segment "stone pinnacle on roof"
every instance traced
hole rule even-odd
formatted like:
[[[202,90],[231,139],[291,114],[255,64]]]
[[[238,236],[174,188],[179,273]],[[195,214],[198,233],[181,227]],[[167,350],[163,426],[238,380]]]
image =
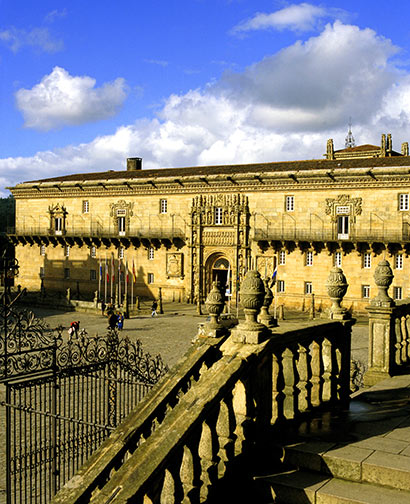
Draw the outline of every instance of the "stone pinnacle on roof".
[[[348,133],[345,139],[345,148],[351,148],[355,147],[355,140],[352,133],[351,128],[352,124],[351,122],[351,118],[349,118],[349,128]]]

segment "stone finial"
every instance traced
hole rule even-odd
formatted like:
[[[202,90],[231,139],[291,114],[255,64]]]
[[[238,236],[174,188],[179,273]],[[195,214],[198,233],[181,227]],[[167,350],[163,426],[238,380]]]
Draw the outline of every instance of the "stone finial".
[[[383,134],[381,136],[381,144],[380,153],[380,157],[386,157],[386,136],[387,135]]]
[[[347,319],[350,317],[346,309],[341,307],[341,302],[346,293],[348,288],[348,284],[345,276],[341,268],[335,266],[331,268],[329,276],[327,280],[326,286],[328,294],[332,301],[332,305],[330,311],[330,318],[342,320]]]
[[[205,304],[211,319],[208,323],[205,324],[203,329],[200,334],[204,337],[217,337],[222,336],[226,332],[223,326],[219,322],[219,317],[223,310],[225,303],[225,297],[223,288],[219,282],[213,282],[211,290],[208,295]]]
[[[401,154],[404,156],[409,156],[409,143],[407,142],[403,142],[401,146]]]
[[[240,302],[243,307],[245,316],[245,320],[237,326],[238,327],[231,332],[235,342],[250,343],[256,344],[263,341],[270,335],[265,325],[257,322],[257,317],[263,305],[265,297],[265,286],[258,271],[253,270],[249,270],[245,276],[240,289]]]
[[[393,299],[388,296],[388,290],[392,282],[394,275],[389,263],[387,260],[383,259],[384,260],[380,261],[375,271],[374,276],[375,282],[378,288],[378,293],[376,298],[372,299],[370,304],[373,306],[388,307],[395,306],[395,303]]]
[[[334,159],[334,148],[333,139],[328,139],[327,141],[326,158],[329,159]]]
[[[259,318],[259,322],[263,324],[268,328],[277,327],[277,320],[273,316],[269,314],[269,308],[271,304],[274,297],[272,291],[269,286],[269,279],[266,277],[263,281],[265,290],[265,294],[262,307],[260,313]]]

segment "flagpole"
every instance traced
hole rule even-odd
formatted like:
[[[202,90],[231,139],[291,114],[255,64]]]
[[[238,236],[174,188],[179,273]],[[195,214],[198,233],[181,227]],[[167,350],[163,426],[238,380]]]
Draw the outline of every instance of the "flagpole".
[[[104,289],[104,302],[106,305],[107,301],[107,277],[108,273],[107,262],[107,258],[105,253],[105,272]]]
[[[99,259],[99,274],[98,291],[98,301],[100,301],[101,297],[101,285],[102,275],[102,271],[101,256]]]
[[[134,259],[132,259],[132,273],[131,290],[131,309],[133,309],[133,293],[134,275]]]
[[[111,273],[110,292],[110,300],[111,306],[113,303],[113,292],[114,274],[114,265],[113,252],[111,255]]]
[[[128,304],[127,302],[127,298],[128,276],[128,263],[126,259],[125,260],[125,285],[124,292],[125,300],[125,304],[126,308]]]
[[[274,304],[274,317],[276,321],[277,319],[277,282],[277,277],[275,280],[275,285]],[[279,262],[279,253],[278,251],[276,257],[275,255],[276,261],[276,268],[278,268]],[[275,267],[275,265],[272,266]]]
[[[121,306],[121,258],[119,258],[118,261],[118,305]]]

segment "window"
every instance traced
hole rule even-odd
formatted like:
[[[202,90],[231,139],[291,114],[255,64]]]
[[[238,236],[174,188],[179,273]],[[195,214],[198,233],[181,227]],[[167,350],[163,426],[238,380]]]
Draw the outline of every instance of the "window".
[[[68,280],[69,278],[70,280],[70,269],[68,268],[64,268],[64,279]]]
[[[44,267],[40,267],[40,272],[39,274],[40,278],[44,278],[45,274],[44,271]]]
[[[97,278],[97,273],[95,269],[91,269],[90,272],[90,281],[95,281]]]
[[[46,249],[45,245],[41,245],[40,248],[40,254],[41,256],[45,256],[46,250]]]
[[[167,212],[167,200],[165,199],[160,199],[160,213],[162,214],[166,214]]]
[[[340,252],[335,252],[334,257],[334,266],[341,268],[342,266],[342,253]]]
[[[153,284],[154,282],[154,274],[152,273],[148,273],[148,284]]]
[[[62,217],[55,217],[54,220],[54,226],[55,234],[60,234],[61,236],[63,229],[63,221]]]
[[[92,258],[96,258],[96,247],[94,246],[92,246],[90,250],[90,254]]]
[[[401,211],[408,211],[409,209],[409,194],[399,194],[399,200],[398,204],[400,212]]]
[[[294,197],[293,195],[291,196],[286,196],[285,199],[285,209],[287,212],[291,212],[294,211]]]
[[[70,246],[66,246],[64,251],[65,257],[69,257],[70,255]]]
[[[401,254],[396,254],[395,257],[395,269],[402,270],[403,268],[403,255]]]
[[[393,287],[393,298],[396,300],[401,300],[402,298],[402,287]]]
[[[89,201],[87,200],[83,200],[82,203],[82,213],[88,214],[89,212]]]
[[[305,287],[304,291],[306,295],[312,294],[313,293],[313,289],[312,282],[305,282]]]
[[[344,216],[339,216],[337,219],[337,229],[338,239],[348,239],[349,235],[349,216],[343,215]]]
[[[149,260],[153,260],[154,258],[154,249],[153,247],[149,247],[148,252],[148,258]]]
[[[118,258],[120,259],[124,259],[124,248],[122,247],[121,246],[118,250]]]
[[[371,254],[369,253],[364,253],[363,256],[363,268],[369,269],[370,267],[371,269]]]
[[[285,251],[281,251],[279,254],[279,265],[285,265],[286,263],[286,253]]]
[[[308,266],[312,266],[313,264],[313,253],[312,251],[308,251],[307,253],[306,251],[305,261],[305,265]]]
[[[283,280],[278,280],[277,283],[277,292],[280,293],[284,293],[285,291],[285,281]]]
[[[119,235],[125,236],[125,216],[120,216],[118,217],[117,218],[118,225],[118,229]]]
[[[215,211],[214,216],[214,222],[216,225],[220,225],[223,223],[222,216],[222,209],[221,207],[217,207],[213,210]]]
[[[370,285],[362,285],[362,298],[366,299],[370,298]]]

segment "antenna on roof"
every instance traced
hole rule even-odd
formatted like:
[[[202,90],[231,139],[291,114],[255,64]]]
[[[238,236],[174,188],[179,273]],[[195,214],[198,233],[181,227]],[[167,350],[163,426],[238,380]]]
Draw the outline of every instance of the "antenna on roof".
[[[351,128],[352,124],[351,119],[351,117],[349,117],[349,128],[348,133],[345,139],[345,148],[350,148],[355,147],[355,140],[352,133]]]

